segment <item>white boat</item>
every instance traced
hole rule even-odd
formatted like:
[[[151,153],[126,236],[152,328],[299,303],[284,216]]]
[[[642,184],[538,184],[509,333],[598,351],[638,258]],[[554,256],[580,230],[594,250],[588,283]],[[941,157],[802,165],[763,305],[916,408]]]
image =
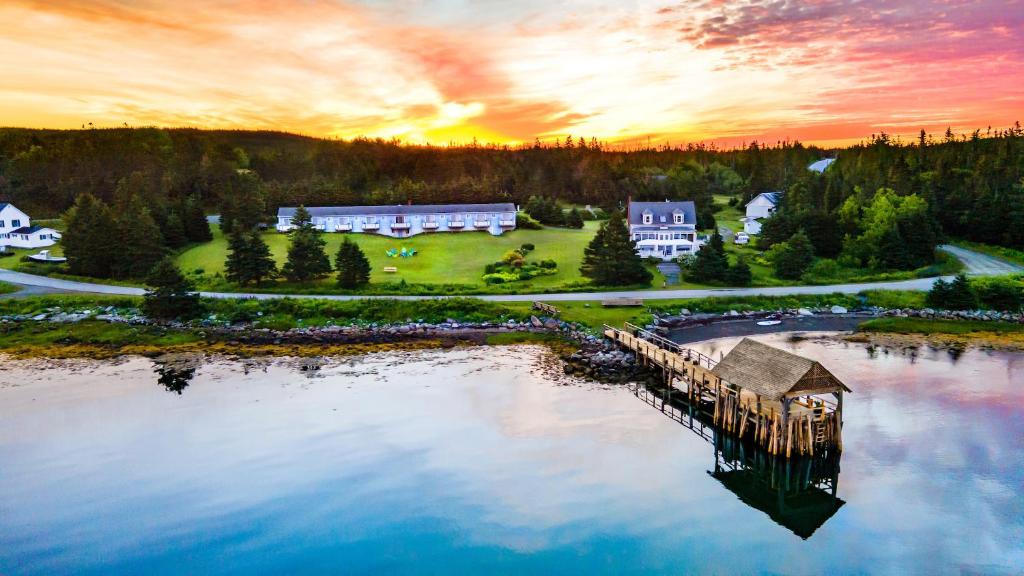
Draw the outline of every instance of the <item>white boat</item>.
[[[57,263],[66,262],[67,258],[63,257],[51,256],[49,250],[43,250],[36,254],[30,255],[29,259],[39,262],[53,263]]]
[[[764,321],[759,321],[758,320],[757,325],[762,326],[772,326],[776,325],[781,324],[781,320],[762,320]]]

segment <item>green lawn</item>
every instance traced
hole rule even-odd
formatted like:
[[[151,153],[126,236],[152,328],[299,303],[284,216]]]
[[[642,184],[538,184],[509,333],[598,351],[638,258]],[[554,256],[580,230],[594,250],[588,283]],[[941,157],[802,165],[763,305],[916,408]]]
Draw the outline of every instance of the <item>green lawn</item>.
[[[732,197],[727,195],[715,194],[713,199],[716,209],[715,215],[716,223],[720,226],[725,226],[736,232],[743,230],[743,224],[739,219],[745,216],[745,212],[742,206],[729,206],[728,203]]]
[[[485,287],[481,278],[486,264],[500,260],[505,253],[526,243],[533,243],[536,248],[527,257],[529,261],[551,259],[557,262],[558,273],[514,284],[542,288],[559,286],[583,280],[579,272],[584,248],[596,232],[599,222],[587,222],[582,230],[547,228],[540,230],[515,230],[496,237],[484,232],[422,234],[405,239],[396,239],[378,235],[356,234],[348,235],[363,249],[370,261],[372,269],[371,283],[406,281],[415,284],[462,284]],[[178,258],[178,262],[185,273],[201,269],[206,278],[223,272],[227,251],[227,243],[218,226],[212,226],[214,241],[186,249]],[[285,262],[289,236],[275,232],[267,232],[264,237],[279,265]],[[328,255],[333,259],[344,234],[324,234]],[[410,258],[389,258],[385,253],[389,248],[415,248],[417,255]],[[383,269],[390,266],[398,268],[397,273],[386,273]],[[333,277],[321,282],[333,285]]]
[[[12,293],[18,290],[18,287],[8,283],[0,282],[0,294],[5,294]]]

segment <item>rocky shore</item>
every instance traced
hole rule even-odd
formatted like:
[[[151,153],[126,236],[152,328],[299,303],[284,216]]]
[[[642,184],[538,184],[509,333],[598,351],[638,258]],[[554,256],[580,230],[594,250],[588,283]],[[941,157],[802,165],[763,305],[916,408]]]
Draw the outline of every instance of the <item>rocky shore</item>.
[[[393,344],[433,341],[445,347],[463,344],[485,344],[496,334],[539,334],[567,344],[560,349],[565,373],[614,382],[633,381],[650,377],[647,369],[639,365],[633,357],[583,325],[537,314],[521,320],[466,322],[450,318],[443,322],[430,323],[411,320],[394,324],[360,323],[323,325],[276,329],[260,327],[258,322],[230,322],[212,315],[187,323],[160,323],[152,321],[135,308],[108,307],[75,309],[50,308],[31,314],[0,316],[0,327],[29,323],[68,324],[86,320],[191,331],[207,341],[243,346],[302,345]],[[681,342],[694,340],[688,336],[699,336],[703,339],[732,334],[708,328],[729,325],[745,335],[771,331],[755,325],[760,320],[784,320],[775,330],[852,330],[857,322],[829,323],[826,319],[861,319],[892,317],[1024,323],[1024,314],[992,311],[948,311],[928,309],[888,309],[865,307],[850,310],[840,305],[811,309],[803,308],[738,312],[734,310],[719,314],[693,313],[686,309],[672,315],[657,315],[646,328],[671,336]]]

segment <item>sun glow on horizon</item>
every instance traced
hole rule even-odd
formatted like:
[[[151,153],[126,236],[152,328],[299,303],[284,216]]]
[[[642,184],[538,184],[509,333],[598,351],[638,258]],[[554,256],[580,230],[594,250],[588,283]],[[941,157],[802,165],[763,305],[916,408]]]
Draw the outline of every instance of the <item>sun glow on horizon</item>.
[[[597,0],[548,5],[530,0],[516,4],[396,2],[387,4],[318,0],[296,4],[278,0],[241,0],[223,3],[145,1],[129,5],[111,0],[43,3],[13,0],[0,8],[0,125],[61,128],[132,125],[279,130],[323,137],[377,137],[432,144],[487,142],[516,144],[574,135],[618,144],[797,140],[823,144],[854,143],[874,133],[908,134],[1007,126],[1024,115],[1024,3],[1018,0],[938,3],[910,0],[895,8],[884,0],[826,0],[807,4],[770,0],[621,3]]]

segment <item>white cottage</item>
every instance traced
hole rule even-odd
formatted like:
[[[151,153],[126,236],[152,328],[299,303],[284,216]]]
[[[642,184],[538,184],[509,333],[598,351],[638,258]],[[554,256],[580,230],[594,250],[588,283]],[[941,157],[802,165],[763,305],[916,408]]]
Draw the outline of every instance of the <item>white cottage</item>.
[[[746,216],[740,219],[744,224],[744,232],[753,235],[759,234],[761,229],[761,219],[768,218],[774,214],[778,208],[783,192],[765,192],[758,195],[746,204]]]
[[[13,204],[0,202],[0,248],[21,248],[32,249],[54,245],[61,238],[61,234],[55,230],[50,228],[31,225],[30,217],[25,213],[17,208]]]
[[[305,208],[311,215],[313,225],[320,230],[327,232],[371,233],[400,238],[427,232],[445,232],[486,231],[493,235],[498,235],[516,228],[516,206],[511,203],[486,204],[362,206],[317,207]],[[279,232],[287,232],[295,228],[292,222],[297,207],[281,207],[278,211],[278,220],[276,228]]]
[[[675,259],[683,255],[696,253],[701,247],[696,235],[696,211],[693,201],[671,201],[663,202],[628,202],[627,219],[631,237],[635,243],[638,253],[643,257],[654,256],[666,261]]]
[[[808,170],[821,174],[835,162],[835,158],[826,158],[817,161],[813,163],[808,166]]]

